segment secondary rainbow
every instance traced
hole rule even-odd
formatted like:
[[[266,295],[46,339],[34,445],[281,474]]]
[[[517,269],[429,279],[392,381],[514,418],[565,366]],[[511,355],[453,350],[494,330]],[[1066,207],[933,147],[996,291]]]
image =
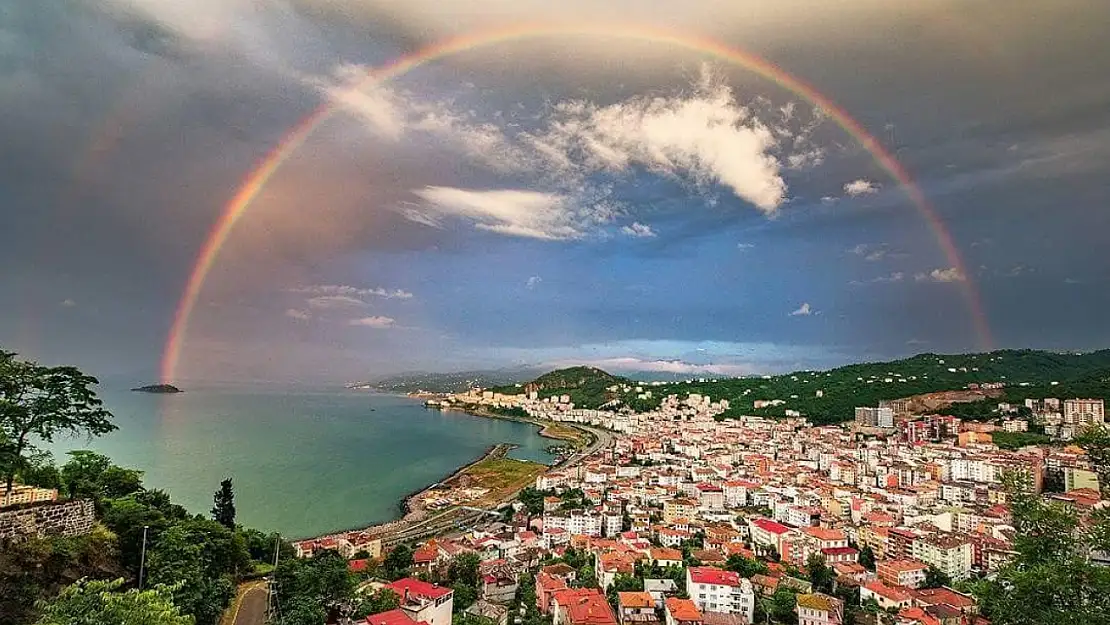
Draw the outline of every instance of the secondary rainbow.
[[[583,36],[637,40],[674,46],[709,56],[740,66],[772,82],[823,110],[831,120],[857,141],[893,179],[897,180],[931,229],[948,264],[958,270],[964,278],[961,284],[980,347],[988,350],[992,344],[989,327],[978,292],[951,235],[933,207],[905,169],[857,120],[813,87],[759,56],[702,36],[685,34],[644,26],[589,24],[521,24],[515,26],[478,32],[444,40],[397,59],[368,73],[360,88],[397,78],[421,66],[460,53],[485,47],[527,39],[561,36]],[[174,380],[191,316],[209,273],[236,225],[275,173],[337,110],[331,103],[325,102],[294,126],[270,152],[265,155],[249,173],[228,203],[202,246],[176,310],[163,354],[161,375],[164,383]]]

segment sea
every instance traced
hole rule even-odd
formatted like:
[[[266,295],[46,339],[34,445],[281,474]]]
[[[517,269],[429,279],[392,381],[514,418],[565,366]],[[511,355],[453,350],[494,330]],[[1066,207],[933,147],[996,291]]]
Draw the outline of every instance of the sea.
[[[212,388],[189,389],[179,394],[146,394],[119,388],[98,389],[119,430],[100,438],[62,438],[47,446],[60,466],[71,449],[90,449],[109,455],[117,465],[142,470],[146,487],[165,489],[174,501],[194,513],[208,514],[221,479],[233,479],[238,523],[291,538],[302,538],[389,521],[401,516],[400,500],[480,457],[492,444],[514,443],[509,457],[548,464],[554,459],[544,450],[554,442],[539,436],[536,425],[424,408],[422,400],[358,390],[337,389],[298,391],[264,388]]]

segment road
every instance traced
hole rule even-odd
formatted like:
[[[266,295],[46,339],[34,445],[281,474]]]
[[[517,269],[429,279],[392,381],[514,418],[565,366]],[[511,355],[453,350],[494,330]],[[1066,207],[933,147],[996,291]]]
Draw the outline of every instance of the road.
[[[238,601],[230,618],[222,621],[231,625],[265,625],[266,621],[267,595],[267,587],[265,582],[256,582],[245,586],[242,590]]]

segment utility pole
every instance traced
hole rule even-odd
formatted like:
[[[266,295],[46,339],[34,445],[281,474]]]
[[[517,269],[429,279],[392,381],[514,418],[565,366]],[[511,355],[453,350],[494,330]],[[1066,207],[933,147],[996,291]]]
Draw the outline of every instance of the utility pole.
[[[138,587],[140,591],[143,589],[145,568],[145,558],[148,532],[149,526],[145,525],[143,527],[143,534],[141,552],[140,570],[139,573]]]
[[[275,574],[280,553],[280,534],[275,537],[273,568],[270,574],[271,578],[270,582],[267,586],[267,602],[266,613],[268,618],[272,618],[273,611],[277,609],[277,603],[274,597],[274,588],[276,583]]]

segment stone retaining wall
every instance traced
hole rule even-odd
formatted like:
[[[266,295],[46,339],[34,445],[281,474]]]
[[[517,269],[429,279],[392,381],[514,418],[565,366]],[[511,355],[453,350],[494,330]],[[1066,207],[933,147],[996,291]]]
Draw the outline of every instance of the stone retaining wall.
[[[49,536],[76,536],[89,533],[95,521],[95,515],[92,501],[83,499],[59,503],[51,503],[13,510],[0,510],[0,541],[19,540]]]

